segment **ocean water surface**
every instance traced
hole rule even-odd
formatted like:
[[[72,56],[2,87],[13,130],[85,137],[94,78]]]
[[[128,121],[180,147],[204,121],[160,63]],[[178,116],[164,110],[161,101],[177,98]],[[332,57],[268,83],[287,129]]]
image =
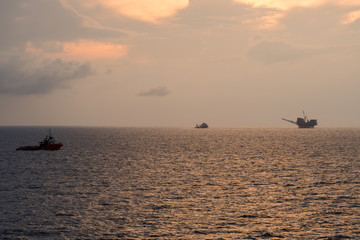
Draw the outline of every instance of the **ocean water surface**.
[[[204,129],[182,128],[98,128],[52,127],[53,136],[65,145],[58,151],[14,151],[20,145],[36,145],[47,133],[47,127],[0,127],[0,239],[335,239],[360,239],[360,128],[322,128],[308,129],[286,128],[214,128]]]

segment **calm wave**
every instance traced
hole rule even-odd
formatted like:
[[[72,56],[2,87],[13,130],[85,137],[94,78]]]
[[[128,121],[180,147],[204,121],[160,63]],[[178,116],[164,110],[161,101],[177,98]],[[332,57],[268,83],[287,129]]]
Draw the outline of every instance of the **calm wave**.
[[[276,128],[218,128],[202,129],[180,128],[52,128],[53,137],[65,144],[60,151],[14,151],[19,145],[36,145],[47,132],[47,128],[37,127],[0,127],[0,239],[360,239],[360,129],[319,128],[315,129]]]

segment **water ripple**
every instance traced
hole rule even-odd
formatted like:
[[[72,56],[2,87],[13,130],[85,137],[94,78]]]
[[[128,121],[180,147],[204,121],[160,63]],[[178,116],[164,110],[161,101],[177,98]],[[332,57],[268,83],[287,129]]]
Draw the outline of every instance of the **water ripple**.
[[[202,130],[181,128],[55,128],[52,133],[60,140],[66,143],[60,151],[19,152],[14,151],[19,143],[23,144],[24,139],[33,139],[48,130],[41,128],[2,128],[0,132],[0,238],[5,239],[360,239],[360,188],[360,129],[313,129],[309,130],[289,129],[243,129],[239,128]]]

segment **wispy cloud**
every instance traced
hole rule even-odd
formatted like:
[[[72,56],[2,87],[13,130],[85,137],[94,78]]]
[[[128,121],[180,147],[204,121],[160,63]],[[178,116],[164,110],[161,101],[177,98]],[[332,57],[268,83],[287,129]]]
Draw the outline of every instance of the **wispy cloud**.
[[[256,60],[265,63],[274,63],[279,62],[290,61],[302,58],[312,53],[313,52],[309,49],[298,47],[285,42],[277,41],[262,41],[249,50],[249,55]]]
[[[282,10],[286,10],[297,7],[314,7],[324,3],[326,1],[322,0],[310,0],[296,1],[290,0],[286,1],[282,0],[256,0],[258,1],[250,0],[235,0],[235,2],[246,4],[250,5],[254,7],[261,7],[277,9]]]
[[[52,58],[57,58],[77,60],[108,59],[115,59],[123,57],[127,54],[127,48],[125,45],[113,44],[109,43],[92,41],[83,39],[73,42],[47,42],[41,45],[41,47],[36,47],[30,42],[27,43],[26,51],[34,55],[47,57]]]
[[[360,10],[356,10],[358,11],[354,11],[349,13],[345,16],[344,15],[342,23],[345,24],[350,24],[358,20],[359,18],[360,20]]]
[[[156,87],[158,88],[154,88],[146,91],[142,91],[137,95],[140,96],[156,96],[161,97],[166,96],[170,94],[170,91],[165,87]]]
[[[170,17],[176,14],[180,10],[187,7],[189,4],[189,0],[169,0],[165,1],[161,0],[124,0],[120,1],[114,0],[100,1],[102,0],[88,0],[86,1],[72,1],[72,3],[76,2],[79,7],[90,9],[103,7],[116,13],[122,15],[138,20],[147,22],[156,23],[162,19]],[[81,15],[67,0],[61,0],[64,6],[70,8],[79,15]],[[98,24],[94,20],[84,16],[81,17],[92,25]]]
[[[295,1],[291,0],[287,1],[279,0],[234,0],[235,3],[248,5],[254,8],[265,8],[270,10],[266,11],[264,16],[259,18],[255,19],[248,20],[248,22],[258,22],[258,28],[265,29],[276,29],[279,25],[279,20],[287,15],[291,11],[295,9],[302,8],[317,8],[328,5],[336,5],[340,7],[346,8],[351,7],[360,7],[360,0],[341,0],[337,1],[331,0],[313,0]],[[342,24],[347,24],[351,23],[360,18],[359,11],[353,11],[343,16]]]

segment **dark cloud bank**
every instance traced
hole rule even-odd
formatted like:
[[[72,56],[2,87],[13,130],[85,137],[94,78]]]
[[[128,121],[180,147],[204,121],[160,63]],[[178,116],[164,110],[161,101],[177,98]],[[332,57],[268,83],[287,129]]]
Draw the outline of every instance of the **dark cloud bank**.
[[[82,63],[71,61],[67,62],[60,59],[45,61],[38,65],[34,65],[30,59],[25,60],[18,57],[13,57],[6,62],[0,63],[0,94],[15,94],[19,95],[42,94],[50,92],[55,89],[59,88],[63,88],[67,86],[67,83],[75,79],[83,78],[93,74],[93,71],[90,63]]]

